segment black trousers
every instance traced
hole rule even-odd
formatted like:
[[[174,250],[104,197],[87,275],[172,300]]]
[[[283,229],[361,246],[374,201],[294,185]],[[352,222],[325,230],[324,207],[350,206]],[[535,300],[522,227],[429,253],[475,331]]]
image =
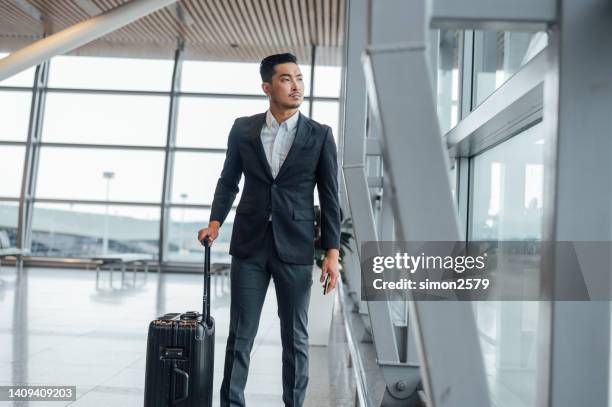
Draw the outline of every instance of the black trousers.
[[[299,407],[303,405],[308,379],[308,335],[307,330],[308,310],[312,281],[312,265],[297,265],[284,263],[279,259],[274,246],[271,225],[268,221],[265,237],[264,251],[250,258],[244,259],[232,258],[231,269],[231,290],[230,325],[225,357],[224,374],[220,395],[221,407],[245,407],[244,390],[247,382],[250,354],[258,328],[262,308],[270,279],[274,280],[281,329],[283,400],[286,407]]]

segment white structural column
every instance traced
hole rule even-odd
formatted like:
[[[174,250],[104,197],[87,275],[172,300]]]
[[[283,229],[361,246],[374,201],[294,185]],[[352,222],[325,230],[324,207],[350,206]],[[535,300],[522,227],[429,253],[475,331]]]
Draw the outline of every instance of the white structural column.
[[[361,295],[361,284],[360,280],[357,247],[354,237],[349,243],[350,250],[345,251],[345,255],[344,262],[345,266],[344,271],[348,285],[345,289],[350,298],[357,304],[359,304]],[[344,157],[343,153],[344,149],[346,133],[345,118],[346,97],[352,93],[346,88],[346,65],[343,64],[340,101],[339,106],[339,117],[338,152],[338,162],[339,168],[343,168]],[[352,221],[345,182],[342,170],[338,175],[340,203],[342,209],[343,221],[351,217],[351,223]]]
[[[593,241],[610,242],[612,238],[612,122],[610,118],[612,106],[612,3],[608,0],[560,0],[559,23],[550,29],[548,50],[549,70],[545,80],[544,117],[547,150],[552,153],[547,157],[545,169],[546,192],[544,200],[546,217],[544,241]],[[552,301],[541,305],[541,320],[546,329],[541,332],[542,340],[538,390],[538,406],[608,406],[610,338],[610,301],[577,302]],[[547,295],[554,296],[567,291],[577,271],[562,261],[563,253],[552,245],[543,260],[542,287]]]
[[[365,169],[366,149],[366,120],[367,116],[365,82],[361,61],[367,38],[366,19],[368,11],[367,0],[353,0],[347,3],[348,10],[347,14],[348,18],[346,40],[344,89],[345,87],[343,162],[342,167],[357,246],[359,256],[362,242],[378,240]],[[367,304],[373,338],[378,362],[381,366],[386,385],[385,399],[384,403],[388,404],[405,399],[413,394],[419,379],[419,369],[400,363],[398,345],[387,302],[374,301]],[[373,393],[365,396],[372,402],[379,404],[381,400],[373,400]]]
[[[457,209],[453,201],[448,170],[449,166],[446,148],[440,133],[430,78],[429,53],[427,49],[425,0],[414,1],[396,0],[371,0],[370,43],[365,60],[366,79],[369,99],[383,129],[381,141],[385,170],[393,190],[392,202],[398,239],[406,241],[454,241],[464,239],[459,229]],[[420,358],[423,383],[429,407],[450,406],[489,406],[489,396],[472,304],[468,302],[409,301],[410,327],[416,340]]]
[[[103,36],[155,11],[175,2],[177,0],[132,0],[107,12],[91,18],[31,44],[15,52],[0,60],[0,81],[12,76],[28,68],[39,64],[55,56],[60,55],[75,49],[91,41]]]

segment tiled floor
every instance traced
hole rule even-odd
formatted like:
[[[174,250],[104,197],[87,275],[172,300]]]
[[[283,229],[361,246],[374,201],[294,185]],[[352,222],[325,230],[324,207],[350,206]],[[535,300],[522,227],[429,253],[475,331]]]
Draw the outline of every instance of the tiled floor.
[[[148,322],[161,313],[200,309],[201,291],[201,276],[188,274],[169,274],[161,278],[155,273],[150,273],[145,283],[141,272],[136,285],[121,288],[119,274],[115,274],[115,288],[108,287],[108,272],[102,272],[98,288],[94,271],[33,268],[23,270],[20,278],[14,268],[3,267],[0,274],[0,384],[77,385],[77,399],[73,402],[34,402],[35,407],[66,405],[75,406],[143,406],[145,354]],[[259,332],[253,349],[251,369],[246,391],[247,404],[251,407],[264,406],[281,406],[281,349],[274,291],[271,285],[263,310]],[[218,402],[229,316],[229,282],[226,277],[213,277],[212,302],[214,316],[217,321],[215,351],[215,406]],[[329,405],[328,347],[311,347],[311,378],[306,405],[320,407]],[[7,401],[0,405],[11,405]]]

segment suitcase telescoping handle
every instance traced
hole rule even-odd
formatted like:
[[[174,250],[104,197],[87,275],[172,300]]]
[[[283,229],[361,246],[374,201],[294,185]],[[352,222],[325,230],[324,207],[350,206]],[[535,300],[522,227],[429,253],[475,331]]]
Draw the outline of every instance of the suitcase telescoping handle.
[[[209,244],[210,240],[207,234],[201,242],[205,249],[204,260],[204,281],[203,304],[203,321],[205,321],[206,325],[210,327],[211,326],[210,305],[210,248]]]

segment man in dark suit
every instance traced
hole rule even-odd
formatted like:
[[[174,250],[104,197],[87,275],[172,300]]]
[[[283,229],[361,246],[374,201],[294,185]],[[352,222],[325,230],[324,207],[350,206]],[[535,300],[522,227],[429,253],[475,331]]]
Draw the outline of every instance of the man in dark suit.
[[[276,54],[263,59],[260,66],[263,92],[269,97],[269,110],[265,113],[237,119],[230,132],[225,162],[216,188],[208,226],[197,233],[200,241],[207,235],[214,242],[239,190],[238,184],[243,173],[245,177],[243,194],[236,210],[230,246],[232,258],[230,323],[221,393],[221,406],[244,406],[244,388],[246,384],[251,350],[258,327],[262,307],[270,279],[274,280],[281,328],[283,396],[285,406],[302,406],[308,381],[308,343],[307,322],[314,252],[314,189],[317,184],[321,209],[321,241],[325,254],[320,281],[329,275],[330,281],[327,292],[333,290],[339,275],[340,214],[338,196],[336,147],[330,128],[304,116],[298,110],[303,100],[304,87],[300,70],[293,54]]]

